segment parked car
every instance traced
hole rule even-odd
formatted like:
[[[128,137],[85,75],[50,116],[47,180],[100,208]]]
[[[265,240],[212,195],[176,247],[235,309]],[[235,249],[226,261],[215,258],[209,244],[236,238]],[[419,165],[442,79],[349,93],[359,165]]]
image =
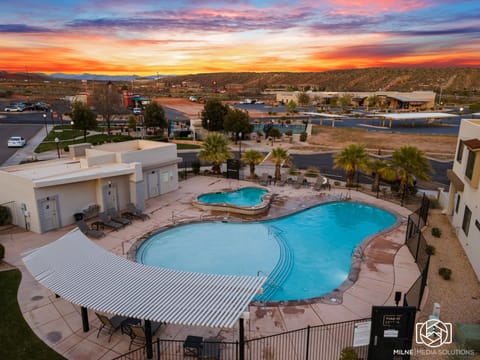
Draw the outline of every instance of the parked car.
[[[22,137],[17,136],[13,136],[8,139],[8,147],[22,147],[26,145],[26,140]]]
[[[18,106],[6,106],[4,109],[5,112],[19,112],[23,111],[23,108],[22,108]]]

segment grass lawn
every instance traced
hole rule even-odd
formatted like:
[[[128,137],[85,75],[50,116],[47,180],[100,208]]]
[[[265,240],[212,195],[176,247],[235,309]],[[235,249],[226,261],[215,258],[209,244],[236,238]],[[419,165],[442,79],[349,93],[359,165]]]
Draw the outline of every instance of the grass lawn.
[[[14,270],[4,271],[0,272],[0,309],[2,309],[2,314],[0,324],[0,337],[1,341],[0,352],[0,359],[31,359],[35,360],[42,359],[48,360],[65,359],[53,350],[38,338],[25,321],[23,317],[17,302],[17,292],[21,278],[20,270]]]

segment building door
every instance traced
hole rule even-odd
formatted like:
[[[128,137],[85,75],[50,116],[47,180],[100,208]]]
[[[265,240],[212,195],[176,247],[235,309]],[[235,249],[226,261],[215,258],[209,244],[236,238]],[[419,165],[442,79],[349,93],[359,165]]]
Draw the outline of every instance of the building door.
[[[103,187],[103,192],[104,208],[105,210],[114,208],[112,209],[118,210],[117,186],[117,185],[113,183],[109,183]]]
[[[160,195],[160,181],[158,171],[149,171],[147,180],[148,186],[148,197],[151,198]]]
[[[59,215],[57,209],[57,198],[51,198],[47,197],[46,199],[41,200],[40,207],[40,220],[41,224],[42,232],[44,232],[59,228]]]

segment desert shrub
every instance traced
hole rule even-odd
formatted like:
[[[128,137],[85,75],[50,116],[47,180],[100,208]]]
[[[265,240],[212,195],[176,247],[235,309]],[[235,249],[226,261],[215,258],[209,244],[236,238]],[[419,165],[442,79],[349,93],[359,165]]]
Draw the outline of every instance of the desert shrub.
[[[452,270],[448,268],[442,267],[441,267],[438,272],[445,280],[450,280],[451,278]]]
[[[426,248],[426,253],[429,255],[435,255],[436,251],[436,248],[435,247],[431,245],[427,245]]]
[[[310,167],[305,170],[305,176],[308,177],[318,177],[320,174],[320,170],[318,168],[312,167]]]
[[[300,135],[300,140],[301,142],[305,142],[307,139],[307,134],[306,132],[302,132]]]
[[[432,236],[436,237],[437,238],[441,237],[442,232],[441,231],[438,227],[433,227],[431,231]]]
[[[358,356],[353,347],[347,347],[343,349],[342,349],[339,360],[358,360]]]

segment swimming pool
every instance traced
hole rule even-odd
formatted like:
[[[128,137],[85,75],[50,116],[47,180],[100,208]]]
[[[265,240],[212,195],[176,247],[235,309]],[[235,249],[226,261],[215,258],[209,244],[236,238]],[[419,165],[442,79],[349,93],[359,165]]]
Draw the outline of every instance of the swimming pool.
[[[300,300],[319,297],[328,293],[337,288],[347,279],[352,262],[352,254],[357,246],[371,236],[394,225],[397,217],[387,211],[365,204],[349,202],[335,202],[317,206],[288,216],[273,220],[248,223],[199,223],[180,226],[157,233],[142,243],[136,254],[137,261],[145,264],[173,269],[206,273],[240,275],[269,275],[263,295],[259,296],[258,300],[275,301]]]
[[[262,197],[269,192],[267,190],[262,188],[254,187],[246,187],[238,190],[232,191],[211,193],[203,194],[197,197],[197,200],[204,203],[215,204],[228,204],[238,206],[254,206],[258,205],[262,203]]]
[[[209,211],[224,211],[248,215],[255,215],[264,212],[270,207],[271,195],[266,188],[252,187],[246,187],[235,190],[226,191],[202,194],[192,201],[192,204],[198,208]]]

